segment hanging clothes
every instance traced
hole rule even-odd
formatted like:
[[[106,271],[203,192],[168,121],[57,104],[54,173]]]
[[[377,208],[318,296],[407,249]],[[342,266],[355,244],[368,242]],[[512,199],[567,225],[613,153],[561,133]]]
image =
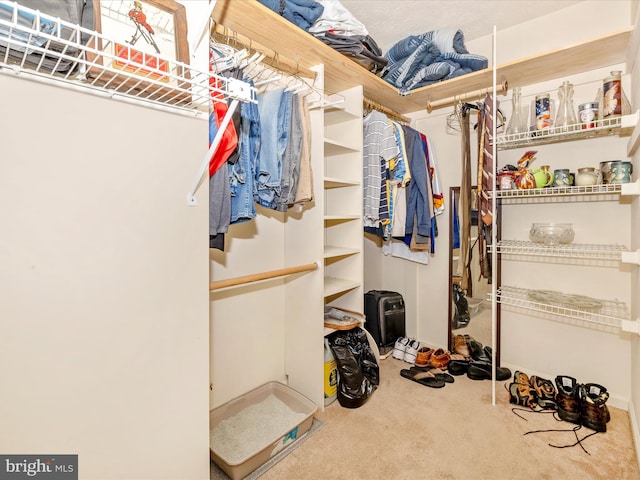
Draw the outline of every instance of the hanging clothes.
[[[461,176],[460,199],[460,206],[459,210],[462,227],[460,233],[460,257],[457,268],[457,274],[461,279],[460,288],[466,291],[469,287],[471,283],[470,264],[470,243],[471,209],[470,195],[471,185],[471,164],[470,141],[470,124],[469,120],[470,110],[464,105],[461,110]]]
[[[295,192],[294,205],[297,210],[301,210],[303,204],[314,199],[313,186],[313,182],[311,166],[311,139],[312,137],[310,112],[306,97],[298,94],[298,101],[300,105],[301,117],[300,116],[302,131],[300,162],[300,170]]]
[[[289,135],[291,119],[291,93],[282,88],[278,88],[262,94],[258,96],[261,130],[261,140],[259,157],[256,173],[257,190],[255,200],[259,205],[271,209],[276,209],[277,205],[276,197],[280,196],[281,188],[282,162],[289,139]]]
[[[365,227],[379,228],[382,218],[381,213],[381,201],[386,201],[386,187],[383,193],[383,182],[386,178],[389,161],[398,155],[398,150],[393,127],[387,116],[373,109],[363,120],[364,133],[363,138],[363,214]],[[386,215],[383,208],[382,215]],[[388,221],[388,210],[386,213]]]
[[[432,211],[432,201],[429,194],[430,188],[430,181],[428,178],[426,156],[422,144],[422,140],[419,132],[405,125],[403,128],[405,135],[405,139],[412,179],[409,185],[409,192],[407,200],[407,219],[405,227],[405,235],[415,237],[416,243],[427,243],[431,237],[432,233],[431,223]]]
[[[252,102],[243,102],[240,107],[240,129],[239,149],[240,153],[239,160],[229,168],[229,177],[231,200],[231,224],[246,222],[256,217],[256,211],[254,197],[256,189],[255,178],[256,168],[260,146],[260,123],[258,105]],[[254,83],[247,79],[247,81],[252,87]]]
[[[480,119],[478,133],[479,137],[478,146],[478,184],[477,188],[478,194],[478,244],[480,255],[480,274],[491,283],[492,279],[491,270],[491,258],[489,251],[491,244],[491,232],[494,214],[492,207],[492,202],[488,192],[492,191],[495,185],[494,162],[493,120],[495,113],[493,109],[493,96],[488,93],[485,98],[484,105],[479,115]],[[496,99],[496,109],[498,103]]]

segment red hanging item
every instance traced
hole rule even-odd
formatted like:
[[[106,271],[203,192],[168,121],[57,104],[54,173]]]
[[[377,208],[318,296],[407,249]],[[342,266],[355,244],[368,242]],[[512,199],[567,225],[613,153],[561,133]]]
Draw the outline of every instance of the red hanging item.
[[[213,176],[218,169],[224,164],[238,145],[238,139],[236,130],[233,122],[229,122],[225,130],[222,135],[221,141],[209,161],[209,177]],[[221,91],[220,79],[212,76],[208,82],[212,88],[211,93],[213,108],[213,118],[216,122],[217,130],[220,126],[228,110],[228,106]],[[209,71],[213,73],[212,64],[212,52],[210,51]]]

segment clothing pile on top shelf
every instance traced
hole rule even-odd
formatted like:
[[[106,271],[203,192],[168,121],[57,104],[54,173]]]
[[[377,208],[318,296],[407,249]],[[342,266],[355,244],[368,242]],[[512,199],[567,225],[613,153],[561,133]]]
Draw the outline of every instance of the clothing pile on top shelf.
[[[465,46],[463,31],[451,28],[445,28],[431,31],[418,35],[411,35],[398,42],[384,55],[373,38],[369,34],[365,26],[360,22],[337,0],[258,0],[263,4],[341,53],[378,75],[404,93],[417,88],[477,71],[488,67],[488,61],[486,57],[469,53]]]
[[[358,63],[368,70],[380,74],[388,62],[383,53],[375,41],[368,33],[366,27],[353,16],[342,4],[339,0],[258,0],[263,4],[304,30],[310,33],[327,45]]]
[[[249,221],[256,216],[256,205],[283,212],[291,208],[299,209],[313,198],[311,163],[311,127],[308,105],[304,95],[290,91],[283,87],[276,87],[257,96],[257,103],[245,102],[240,104],[222,135],[221,140],[209,163],[210,203],[210,248],[224,250],[224,236],[230,224]],[[215,98],[209,120],[209,143],[211,144],[228,110],[227,103],[221,98]],[[217,70],[216,75],[244,79],[243,69],[234,67],[221,72]],[[216,63],[214,49],[210,48],[210,70]]]
[[[464,44],[464,36],[461,30],[447,28],[428,32],[420,35],[411,35],[396,43],[385,55],[389,62],[382,76],[385,81],[398,88],[402,93],[440,81],[449,79],[487,68],[488,64],[488,58],[482,56],[469,53]]]
[[[18,0],[18,4],[27,8],[18,7],[16,23],[21,28],[12,28],[0,25],[0,58],[6,58],[17,63],[23,63],[27,66],[49,73],[53,72],[66,73],[73,70],[77,64],[73,59],[79,55],[80,49],[76,47],[66,45],[62,42],[49,41],[46,35],[56,36],[62,39],[76,42],[77,33],[71,28],[62,25],[57,19],[84,27],[90,30],[94,29],[94,10],[93,0],[62,0],[46,2],[39,0]],[[13,6],[0,3],[0,19],[12,23],[14,11]],[[88,41],[88,36],[83,33],[80,40],[83,45]],[[31,29],[41,32],[42,36],[29,34]],[[42,15],[36,15],[30,10],[39,10]],[[45,54],[39,49],[46,49]],[[8,55],[5,54],[8,47]]]
[[[427,264],[429,255],[435,253],[435,238],[437,234],[436,216],[444,213],[444,199],[438,177],[434,150],[427,136],[410,127],[391,120],[383,113],[372,109],[363,120],[364,131],[363,148],[364,159],[363,194],[363,210],[365,230],[384,239],[383,253]]]

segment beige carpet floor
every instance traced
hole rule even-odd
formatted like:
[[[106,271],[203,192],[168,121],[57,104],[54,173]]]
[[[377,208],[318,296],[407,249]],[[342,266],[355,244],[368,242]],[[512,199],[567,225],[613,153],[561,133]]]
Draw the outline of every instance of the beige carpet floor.
[[[611,417],[606,433],[599,433],[584,440],[583,445],[588,454],[578,445],[568,448],[554,448],[548,444],[565,445],[575,443],[575,434],[571,432],[525,433],[533,430],[550,429],[570,430],[575,425],[554,420],[550,414],[520,412],[528,420],[523,420],[514,414],[506,392],[500,382],[496,406],[491,406],[491,381],[472,381],[465,376],[455,377],[455,382],[440,389],[429,388],[402,377],[399,372],[410,365],[391,357],[381,361],[381,384],[365,405],[357,409],[342,408],[337,401],[315,416],[325,423],[322,429],[260,477],[261,480],[388,480],[458,479],[465,480],[537,480],[640,479],[640,472],[636,458],[628,412],[610,407]],[[594,431],[582,427],[577,433],[582,438]]]

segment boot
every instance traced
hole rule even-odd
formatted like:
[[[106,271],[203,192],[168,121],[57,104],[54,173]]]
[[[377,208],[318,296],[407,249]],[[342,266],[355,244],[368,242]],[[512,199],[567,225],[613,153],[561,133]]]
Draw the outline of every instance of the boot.
[[[582,425],[598,432],[606,432],[606,423],[610,421],[610,416],[606,402],[609,398],[609,394],[604,386],[592,383],[589,383],[581,386],[580,391],[580,396],[582,412],[581,421]]]

